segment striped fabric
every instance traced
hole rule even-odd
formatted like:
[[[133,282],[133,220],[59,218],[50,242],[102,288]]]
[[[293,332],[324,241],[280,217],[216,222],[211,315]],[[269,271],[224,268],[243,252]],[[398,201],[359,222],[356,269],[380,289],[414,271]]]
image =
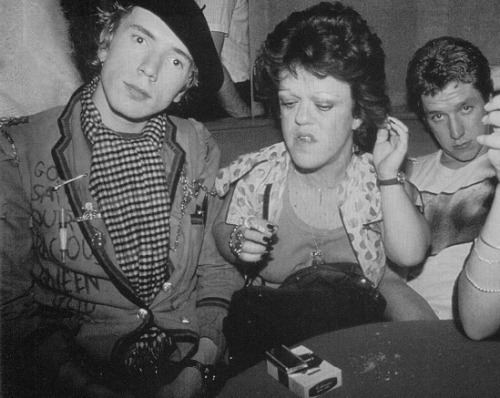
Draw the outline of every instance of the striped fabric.
[[[166,117],[162,115],[152,118],[140,134],[128,137],[124,134],[116,133],[103,125],[100,114],[92,100],[92,96],[99,79],[94,79],[83,91],[81,100],[82,104],[81,120],[84,133],[92,145],[92,152],[89,189],[96,201],[113,243],[119,265],[140,297],[144,300],[146,304],[150,304],[169,275],[169,219],[171,207],[165,169],[160,153],[164,138],[166,126]]]

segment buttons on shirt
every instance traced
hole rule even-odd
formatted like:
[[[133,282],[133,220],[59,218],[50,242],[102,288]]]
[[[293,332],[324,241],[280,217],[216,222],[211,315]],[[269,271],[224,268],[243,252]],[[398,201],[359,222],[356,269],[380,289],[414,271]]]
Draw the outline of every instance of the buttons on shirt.
[[[143,320],[147,317],[148,313],[148,310],[143,308],[140,308],[137,312],[137,317]]]

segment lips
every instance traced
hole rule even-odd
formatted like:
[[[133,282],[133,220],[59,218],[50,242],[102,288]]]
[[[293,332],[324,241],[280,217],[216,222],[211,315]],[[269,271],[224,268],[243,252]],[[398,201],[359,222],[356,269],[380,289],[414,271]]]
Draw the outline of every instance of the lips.
[[[456,150],[463,150],[467,148],[469,146],[470,142],[468,141],[460,144],[453,145],[453,148]]]
[[[140,101],[141,100],[145,100],[151,98],[151,97],[148,92],[139,87],[129,83],[125,82],[124,83],[124,84],[129,94],[132,99]]]
[[[315,137],[313,135],[309,134],[299,134],[296,136],[296,140],[301,143],[312,143],[316,141]]]

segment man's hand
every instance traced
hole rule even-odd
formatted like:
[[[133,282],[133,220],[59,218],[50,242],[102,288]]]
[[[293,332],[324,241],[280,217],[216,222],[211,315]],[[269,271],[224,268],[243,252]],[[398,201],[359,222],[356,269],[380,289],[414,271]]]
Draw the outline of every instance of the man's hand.
[[[135,396],[132,393],[124,391],[116,392],[105,386],[97,383],[93,380],[86,371],[73,361],[70,361],[61,366],[56,384],[57,393],[62,396],[71,397],[94,398],[132,398]]]
[[[161,387],[155,398],[191,398],[200,397],[202,392],[202,377],[200,371],[192,367],[186,367],[181,371],[176,379],[171,384]],[[192,359],[206,365],[210,365],[214,364],[217,358],[217,347],[211,339],[204,337],[200,339],[198,350],[195,354]]]
[[[188,366],[187,368],[183,369],[178,376],[171,384],[163,386],[156,395],[156,398],[193,398],[200,397],[202,392],[202,380],[200,372],[196,369]]]
[[[493,127],[491,134],[478,136],[477,140],[479,143],[488,147],[488,157],[497,174],[497,177],[500,178],[500,95],[497,95],[490,100],[485,106],[487,114],[483,117],[482,122]]]
[[[388,179],[395,178],[404,159],[407,153],[409,136],[407,127],[400,121],[393,117],[388,117],[384,128],[379,129],[373,153],[374,163],[379,179]]]

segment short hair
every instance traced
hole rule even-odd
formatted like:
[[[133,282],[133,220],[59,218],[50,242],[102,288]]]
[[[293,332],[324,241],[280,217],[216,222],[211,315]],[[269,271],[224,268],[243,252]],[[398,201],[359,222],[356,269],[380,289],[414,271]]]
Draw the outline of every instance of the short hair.
[[[461,38],[444,36],[428,41],[424,46],[417,50],[408,65],[406,80],[407,92],[407,101],[409,109],[415,112],[423,120],[424,114],[421,97],[427,95],[433,95],[442,90],[451,82],[471,83],[480,93],[486,103],[493,90],[493,85],[488,61],[478,48],[471,43]]]
[[[105,8],[98,7],[97,12],[98,34],[96,38],[97,44],[97,51],[93,59],[90,64],[95,76],[100,72],[102,65],[98,55],[99,50],[109,48],[114,34],[117,30],[122,20],[132,12],[134,5],[123,6],[117,0]],[[186,86],[186,90],[190,89],[198,84],[198,70],[195,64],[193,62],[191,75]]]
[[[385,56],[379,37],[371,31],[366,22],[355,10],[338,2],[323,2],[304,10],[292,13],[275,27],[274,31],[268,35],[257,58],[255,67],[257,91],[259,96],[267,100],[272,111],[277,117],[279,112],[277,95],[281,73],[286,71],[295,74],[299,66],[319,78],[331,76],[350,85],[354,104],[353,116],[362,119],[361,126],[354,131],[353,140],[360,151],[372,151],[376,137],[376,132],[385,122],[389,109],[389,99],[386,93],[385,66]]]

